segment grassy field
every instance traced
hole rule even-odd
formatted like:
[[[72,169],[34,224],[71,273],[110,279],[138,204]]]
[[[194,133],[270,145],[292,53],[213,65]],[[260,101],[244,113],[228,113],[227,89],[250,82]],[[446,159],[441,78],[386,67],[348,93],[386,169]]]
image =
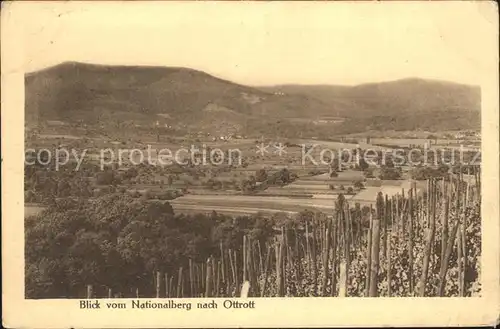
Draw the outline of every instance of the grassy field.
[[[334,209],[334,202],[331,200],[307,198],[302,198],[278,196],[253,196],[221,195],[186,195],[171,201],[171,204],[174,209],[179,211],[196,209],[203,211],[207,209],[219,211],[223,213],[228,211],[232,212],[237,211],[241,211],[245,213],[254,213],[260,211],[269,211],[269,209],[279,212],[299,212],[308,209],[312,209],[329,211]]]
[[[360,190],[354,189],[353,194],[347,194],[348,187],[352,187],[353,179],[360,178],[363,173],[355,171],[345,171],[335,178],[329,178],[327,174],[303,177],[288,185],[281,187],[269,187],[255,195],[236,195],[236,191],[232,194],[198,189],[192,193],[170,201],[176,211],[187,213],[198,211],[210,211],[214,210],[229,214],[242,213],[250,214],[258,212],[272,213],[277,211],[292,212],[299,212],[306,209],[313,209],[329,212],[333,210],[335,201],[340,193],[353,202],[362,205],[373,205],[379,192],[389,196],[408,191],[411,187],[411,182],[406,180],[396,181],[379,181],[380,186],[367,186]],[[417,186],[415,190],[419,193],[422,189],[422,186]],[[335,189],[330,189],[329,184],[335,185]],[[341,184],[345,189],[340,189]]]

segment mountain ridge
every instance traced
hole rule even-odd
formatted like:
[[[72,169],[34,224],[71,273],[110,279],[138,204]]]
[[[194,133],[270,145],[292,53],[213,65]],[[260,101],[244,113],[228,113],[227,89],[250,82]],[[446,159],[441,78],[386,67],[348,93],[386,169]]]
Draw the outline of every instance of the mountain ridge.
[[[205,110],[210,104],[225,111],[210,111],[213,118],[219,117],[240,127],[249,122],[286,120],[292,118],[314,119],[334,116],[346,118],[346,130],[350,127],[355,130],[369,128],[371,119],[375,118],[380,129],[384,130],[384,119],[394,123],[385,126],[398,129],[409,124],[404,119],[409,116],[414,120],[421,121],[424,127],[435,124],[424,118],[433,113],[442,120],[448,121],[445,125],[460,129],[476,127],[480,117],[480,89],[476,86],[463,85],[445,81],[408,78],[385,82],[367,83],[353,86],[292,84],[269,86],[248,86],[220,78],[199,70],[183,67],[113,65],[66,62],[25,74],[26,100],[26,120],[31,123],[49,120],[57,120],[95,124],[109,120],[128,122],[147,122],[169,117],[171,121],[195,127],[202,125],[208,129]]]

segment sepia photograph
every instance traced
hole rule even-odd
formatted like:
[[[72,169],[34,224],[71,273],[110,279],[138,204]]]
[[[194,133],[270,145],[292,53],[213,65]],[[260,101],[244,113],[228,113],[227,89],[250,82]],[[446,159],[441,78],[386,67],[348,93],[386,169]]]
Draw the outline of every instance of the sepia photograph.
[[[22,83],[19,114],[24,125],[18,144],[24,163],[15,168],[23,185],[19,214],[9,220],[23,223],[17,238],[25,260],[19,274],[24,301],[75,300],[75,311],[97,308],[153,310],[229,309],[241,312],[259,308],[259,300],[303,299],[310,301],[324,297],[442,298],[484,299],[485,208],[493,230],[498,230],[498,199],[485,198],[485,189],[499,178],[484,174],[483,164],[499,142],[485,136],[486,111],[498,117],[498,111],[484,95],[493,89],[483,81],[498,81],[492,62],[495,41],[478,36],[499,23],[492,6],[458,5],[452,15],[445,5],[395,4],[258,3],[82,3],[29,2],[23,5],[2,7],[2,28],[13,7],[23,19],[21,66],[13,69]],[[2,132],[7,124],[2,93]],[[469,17],[479,24],[462,24]],[[498,257],[498,240],[491,251]],[[489,266],[499,267],[497,258]],[[492,282],[498,289],[498,276]]]

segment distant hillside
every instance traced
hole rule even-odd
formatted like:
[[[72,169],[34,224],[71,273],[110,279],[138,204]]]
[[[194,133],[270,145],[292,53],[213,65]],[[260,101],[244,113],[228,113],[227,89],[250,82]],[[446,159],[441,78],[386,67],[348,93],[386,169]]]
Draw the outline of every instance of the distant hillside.
[[[337,133],[349,133],[372,129],[393,129],[397,130],[426,129],[460,129],[476,128],[480,123],[480,94],[478,88],[444,82],[410,79],[384,83],[368,84],[353,87],[339,86],[312,86],[290,85],[257,88],[233,83],[193,69],[172,67],[116,66],[87,64],[69,62],[25,75],[26,119],[28,124],[57,120],[67,122],[79,122],[91,125],[117,123],[120,127],[159,121],[163,124],[188,126],[201,129],[254,132],[264,133],[269,130],[284,132],[292,136],[297,131],[316,133],[324,129],[324,134],[332,134],[332,127],[318,127],[313,124],[287,120],[293,118],[314,119],[330,117],[343,117],[345,121],[334,126]]]
[[[394,129],[398,130],[427,129],[435,130],[446,129],[467,129],[480,127],[481,96],[479,87],[457,84],[449,82],[411,78],[388,82],[364,84],[351,87],[347,86],[323,85],[284,85],[260,88],[269,92],[279,92],[289,95],[301,95],[317,99],[327,104],[336,104],[334,115],[355,119],[346,121],[345,125],[358,130],[367,125],[374,129]]]
[[[245,117],[286,117],[305,116],[311,113],[325,114],[329,109],[319,100],[309,100],[307,96],[297,95],[282,97],[250,87],[240,85],[214,77],[203,72],[185,68],[117,66],[94,65],[70,62],[26,75],[25,79],[26,91],[26,118],[31,121],[48,120],[81,121],[92,124],[108,120],[133,121],[152,121],[169,118],[175,123],[195,124],[207,118],[207,106],[224,108],[225,111],[212,111],[208,114],[212,120],[218,117],[230,120],[243,121]],[[228,117],[228,112],[234,113]]]

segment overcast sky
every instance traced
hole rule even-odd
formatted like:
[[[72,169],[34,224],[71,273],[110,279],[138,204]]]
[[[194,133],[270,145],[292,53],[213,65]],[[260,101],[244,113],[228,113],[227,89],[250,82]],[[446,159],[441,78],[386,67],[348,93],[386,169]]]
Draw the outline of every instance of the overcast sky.
[[[290,83],[311,84],[354,84],[412,77],[433,78],[477,85],[482,77],[490,68],[483,55],[496,51],[492,33],[497,27],[489,5],[444,2],[430,3],[407,2],[403,3],[380,2],[360,3],[268,3],[262,2],[232,3],[70,3],[60,2],[26,6],[14,13],[17,24],[23,27],[26,71],[31,71],[67,61],[113,64],[132,64],[191,67],[243,84],[262,85]]]

